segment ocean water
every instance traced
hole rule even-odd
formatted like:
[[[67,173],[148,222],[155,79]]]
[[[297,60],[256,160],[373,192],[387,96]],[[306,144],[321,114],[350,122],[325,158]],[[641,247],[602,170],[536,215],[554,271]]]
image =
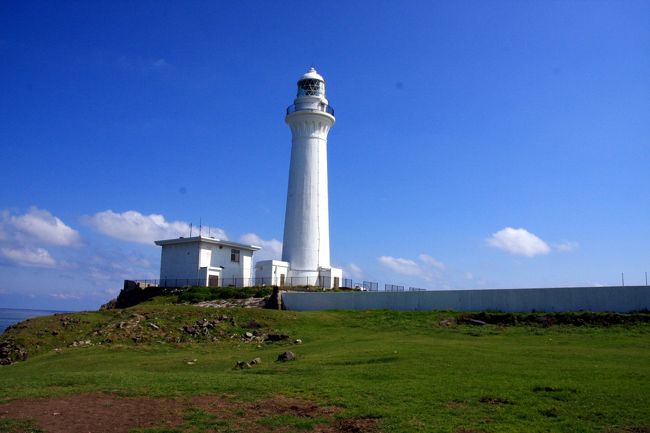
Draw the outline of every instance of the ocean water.
[[[0,334],[2,334],[7,327],[24,320],[35,317],[50,315],[63,312],[63,311],[40,310],[24,309],[12,309],[0,308]]]

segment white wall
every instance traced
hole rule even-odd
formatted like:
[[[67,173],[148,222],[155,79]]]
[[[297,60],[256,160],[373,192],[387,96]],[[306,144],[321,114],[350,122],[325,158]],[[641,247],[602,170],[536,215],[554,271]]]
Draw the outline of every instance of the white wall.
[[[200,278],[199,273],[199,249],[196,243],[190,244],[178,244],[166,245],[162,247],[161,258],[161,266],[160,279],[195,279]]]
[[[529,289],[455,290],[411,292],[318,292],[314,293],[282,292],[282,303],[288,310],[335,310],[339,309],[354,310],[380,309],[417,311],[436,310],[446,310],[471,311],[490,310],[506,312],[529,312],[598,311],[626,312],[650,309],[650,286],[615,287],[588,287]]]
[[[236,278],[235,282],[238,286],[242,284],[242,279],[248,279],[252,278],[252,256],[253,252],[242,249],[239,249],[240,253],[240,262],[231,262],[231,250],[239,248],[227,246],[221,246],[213,244],[201,243],[202,253],[202,257],[201,266],[218,267],[223,267],[221,274],[221,280],[223,285],[229,285],[233,283],[233,278]],[[244,284],[248,285],[249,281],[244,281]]]

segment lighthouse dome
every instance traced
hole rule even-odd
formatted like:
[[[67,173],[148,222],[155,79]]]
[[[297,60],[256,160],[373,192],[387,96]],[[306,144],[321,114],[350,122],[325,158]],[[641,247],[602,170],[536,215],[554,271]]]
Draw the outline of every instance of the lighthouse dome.
[[[298,87],[297,97],[308,96],[325,97],[325,81],[321,75],[312,67],[299,79],[297,83]]]

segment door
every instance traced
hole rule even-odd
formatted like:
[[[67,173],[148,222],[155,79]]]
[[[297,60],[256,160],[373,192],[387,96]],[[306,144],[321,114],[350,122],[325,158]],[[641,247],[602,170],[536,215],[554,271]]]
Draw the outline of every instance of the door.
[[[209,278],[209,287],[219,287],[219,276],[217,275],[210,275]]]
[[[283,287],[285,283],[285,276],[286,275],[282,274],[280,276],[280,287]]]
[[[340,282],[339,281],[339,277],[334,277],[334,281],[333,285],[334,289],[338,289],[339,287]]]

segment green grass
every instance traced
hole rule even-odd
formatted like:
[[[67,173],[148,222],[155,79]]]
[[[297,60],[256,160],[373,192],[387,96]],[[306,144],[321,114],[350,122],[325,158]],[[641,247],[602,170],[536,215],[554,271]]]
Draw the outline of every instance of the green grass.
[[[31,421],[8,419],[0,419],[0,433],[43,433],[43,431],[35,426]]]
[[[621,432],[634,428],[650,428],[650,323],[637,322],[614,326],[535,325],[530,323],[510,326],[462,324],[458,314],[447,312],[294,312],[250,309],[205,309],[182,305],[166,305],[152,302],[121,311],[88,312],[75,315],[80,321],[64,329],[59,316],[33,319],[6,334],[29,349],[30,360],[0,368],[0,400],[100,391],[125,395],[176,396],[223,394],[250,401],[281,395],[316,400],[319,404],[343,408],[337,417],[378,417],[384,432],[448,432],[461,431],[508,432]],[[245,343],[238,337],[252,318],[263,325],[264,332],[281,332],[291,335],[289,343]],[[204,317],[210,320],[224,314],[235,321],[223,321],[209,336],[191,337],[178,329]],[[260,424],[288,423],[294,431],[309,431],[316,421],[281,415],[260,419]],[[185,420],[184,429],[208,429],[207,424],[223,422],[198,411]],[[264,363],[249,370],[232,369],[237,360],[250,360],[259,356]],[[293,350],[299,359],[288,363],[275,363],[278,354],[285,350]],[[119,328],[119,324],[134,318],[142,317],[133,329]],[[90,347],[67,347],[75,340],[92,340]],[[304,345],[292,345],[294,338],[302,338]],[[441,326],[440,321],[451,318],[451,326]]]

